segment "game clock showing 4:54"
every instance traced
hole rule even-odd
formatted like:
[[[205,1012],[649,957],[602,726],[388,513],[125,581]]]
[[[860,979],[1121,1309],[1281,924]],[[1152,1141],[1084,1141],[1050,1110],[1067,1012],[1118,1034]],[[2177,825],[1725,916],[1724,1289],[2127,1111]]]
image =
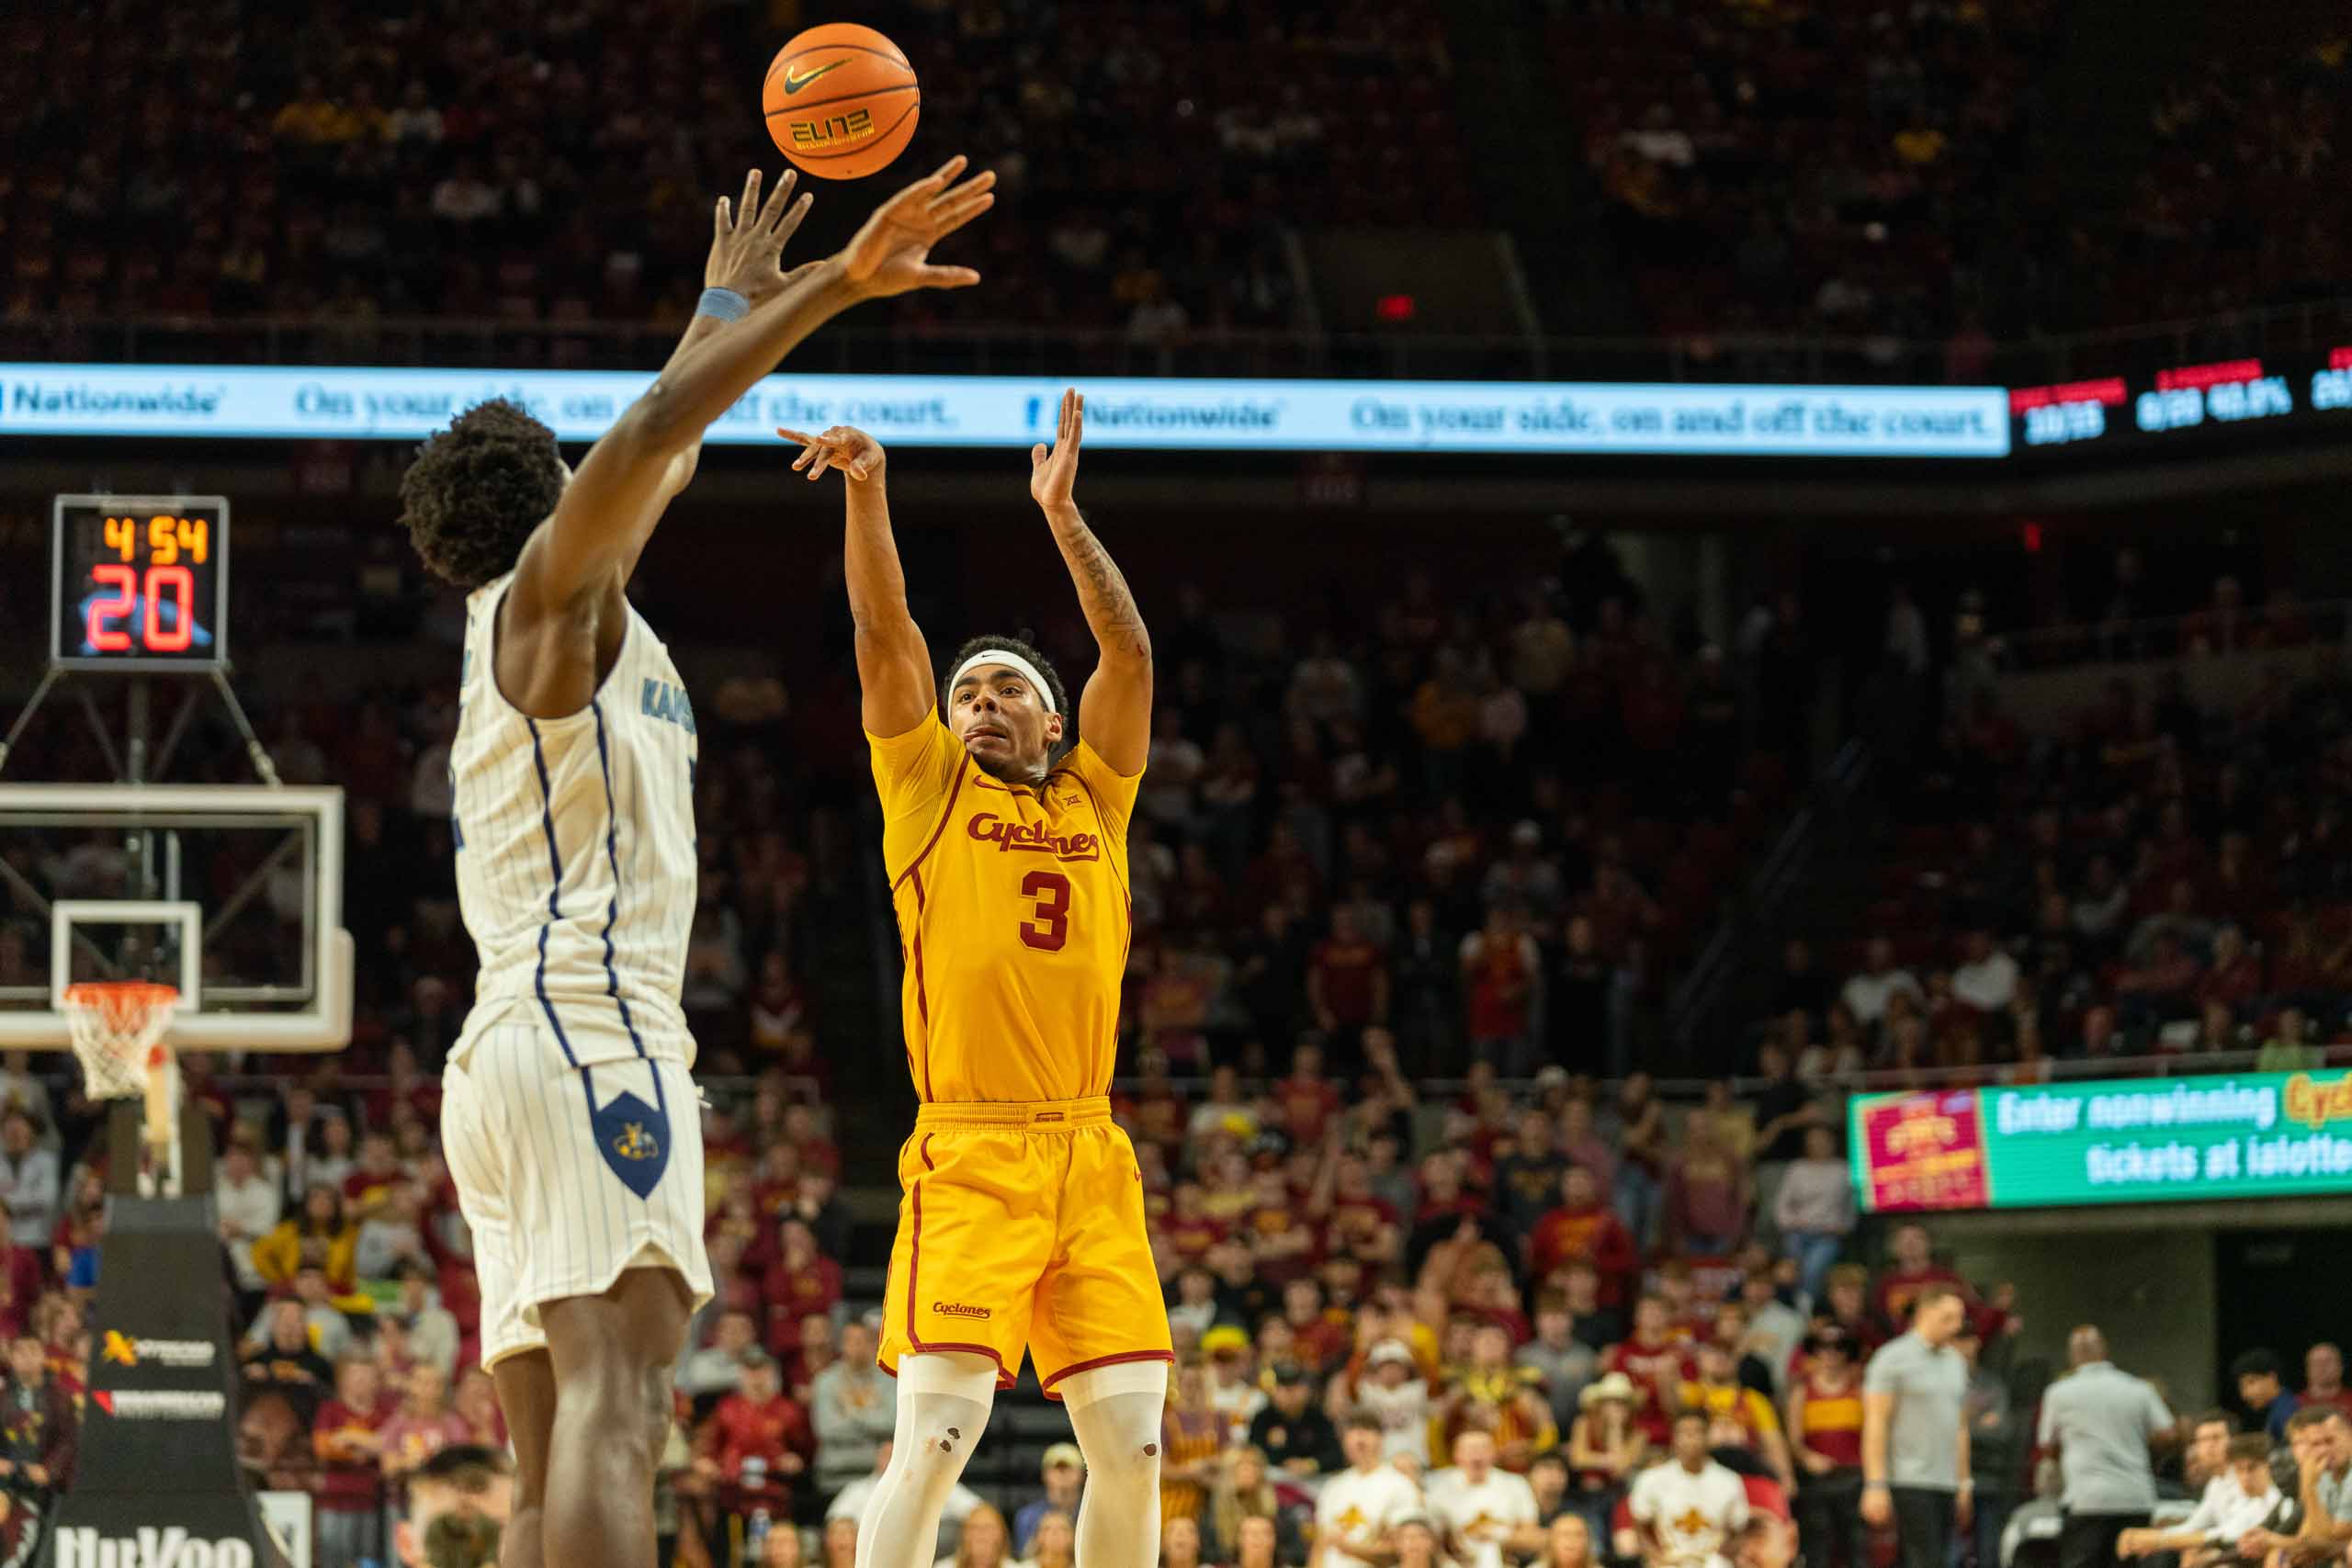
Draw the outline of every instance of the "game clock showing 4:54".
[[[203,671],[226,666],[229,506],[223,497],[62,495],[55,499],[53,517],[51,662],[61,670]]]

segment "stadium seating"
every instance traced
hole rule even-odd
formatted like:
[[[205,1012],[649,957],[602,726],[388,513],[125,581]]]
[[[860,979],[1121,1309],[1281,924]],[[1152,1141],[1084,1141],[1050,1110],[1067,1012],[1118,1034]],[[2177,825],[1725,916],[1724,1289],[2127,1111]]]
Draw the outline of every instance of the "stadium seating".
[[[743,7],[602,15],[541,29],[428,4],[382,13],[349,39],[313,26],[290,51],[238,47],[271,24],[259,6],[224,3],[207,28],[165,9],[114,30],[138,43],[138,70],[55,13],[11,17],[0,73],[0,231],[8,241],[0,322],[15,356],[185,357],[173,334],[220,317],[268,319],[262,336],[202,333],[198,357],[467,358],[564,365],[644,363],[659,347],[634,329],[673,324],[707,240],[707,201],[772,152],[741,106]],[[2318,200],[2347,132],[2345,46],[2324,28],[2222,49],[2197,76],[2156,84],[2110,200],[2076,214],[2064,269],[2022,243],[2057,197],[2035,144],[2054,7],[2041,0],[1970,6],[1758,4],[1722,7],[1560,6],[1528,46],[1549,56],[1570,141],[1585,148],[1600,227],[1587,238],[1626,275],[1645,328],[1714,353],[1725,334],[1798,332],[1879,345],[1840,373],[1979,376],[1994,340],[2338,296],[2347,258]],[[899,300],[886,319],[919,338],[1021,326],[1102,334],[1110,364],[1149,370],[1153,350],[1314,321],[1285,231],[1493,225],[1464,146],[1477,92],[1458,78],[1446,10],[1425,1],[1320,10],[1228,0],[1194,17],[1134,0],[1057,10],[967,0],[876,17],[910,52],[926,86],[924,154],[945,149],[934,124],[1001,170],[1009,197],[979,243],[989,288],[955,301]],[[434,316],[475,323],[444,344],[379,324]],[[98,243],[129,228],[171,235],[167,246]],[[168,109],[140,84],[184,78]],[[41,152],[66,143],[82,149],[70,168]]]

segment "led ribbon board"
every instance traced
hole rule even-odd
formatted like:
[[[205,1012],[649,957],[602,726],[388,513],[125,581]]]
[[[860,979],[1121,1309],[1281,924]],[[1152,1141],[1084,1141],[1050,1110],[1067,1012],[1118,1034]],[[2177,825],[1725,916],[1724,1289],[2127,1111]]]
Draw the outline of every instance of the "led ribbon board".
[[[2138,1079],[1858,1096],[1849,1103],[1849,1150],[1857,1193],[1864,1210],[1882,1213],[1988,1209],[2352,1193],[2352,1072],[2325,1072]]]
[[[2012,446],[2010,395],[2002,388],[1086,378],[1090,447],[1181,450],[1939,458],[2002,458]],[[421,440],[466,408],[494,396],[515,400],[568,442],[594,441],[652,380],[650,373],[381,368],[0,364],[0,436]],[[710,430],[709,442],[775,446],[774,428],[857,424],[888,444],[905,446],[1020,446],[1053,437],[1063,381],[997,377],[778,375],[764,379]]]

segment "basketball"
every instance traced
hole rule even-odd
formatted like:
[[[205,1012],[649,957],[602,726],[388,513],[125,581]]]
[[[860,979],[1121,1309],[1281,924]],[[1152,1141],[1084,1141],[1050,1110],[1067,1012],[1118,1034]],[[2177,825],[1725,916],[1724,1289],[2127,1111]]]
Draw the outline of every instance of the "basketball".
[[[915,73],[903,52],[883,34],[861,25],[836,23],[809,28],[790,39],[773,59],[763,82],[763,110],[770,135],[792,164],[812,175],[837,180],[859,178],[885,168],[908,146],[917,126],[921,98]]]

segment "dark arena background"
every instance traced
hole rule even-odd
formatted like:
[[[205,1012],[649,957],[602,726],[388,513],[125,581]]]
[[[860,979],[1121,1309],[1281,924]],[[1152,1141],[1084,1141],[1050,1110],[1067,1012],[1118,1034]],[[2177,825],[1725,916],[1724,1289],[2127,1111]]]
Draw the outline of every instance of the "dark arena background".
[[[2352,1187],[2352,19],[2340,3],[2076,0],[911,0],[831,17],[804,3],[101,1],[0,17],[0,1568],[484,1568],[511,1514],[507,1427],[481,1354],[480,1290],[440,1136],[441,1070],[475,992],[450,840],[463,598],[418,565],[397,487],[419,441],[490,396],[552,425],[571,465],[649,383],[695,312],[715,197],[782,164],[754,103],[764,62],[806,26],[855,20],[889,35],[922,83],[913,145],[886,174],[815,190],[785,265],[827,256],[887,195],[957,152],[998,174],[996,209],[934,254],[982,282],[864,305],[816,333],[720,421],[628,587],[692,694],[643,693],[695,731],[698,886],[681,999],[699,1043],[713,1302],[692,1320],[654,1501],[662,1568],[850,1568],[895,1411],[875,1354],[914,1092],[902,1070],[901,961],[854,667],[837,479],[804,483],[775,428],[857,424],[887,446],[911,608],[942,655],[973,629],[1018,632],[1081,681],[1095,646],[1026,482],[1065,385],[1087,394],[1083,507],[1149,622],[1157,705],[1128,852],[1133,915],[1112,1104],[1136,1147],[1173,1337],[1160,1563],[1489,1568],[2086,1568],[2134,1559],[2285,1568],[2352,1561],[2352,1393],[2343,1382]],[[1068,1568],[1083,1470],[1033,1370],[1000,1396],[936,1548],[954,1568]],[[106,1089],[74,1059],[69,981],[175,985],[174,1071]],[[1966,1444],[1929,1432],[1944,1345]],[[1376,1517],[1344,1501],[1381,1465],[1404,1500]]]

